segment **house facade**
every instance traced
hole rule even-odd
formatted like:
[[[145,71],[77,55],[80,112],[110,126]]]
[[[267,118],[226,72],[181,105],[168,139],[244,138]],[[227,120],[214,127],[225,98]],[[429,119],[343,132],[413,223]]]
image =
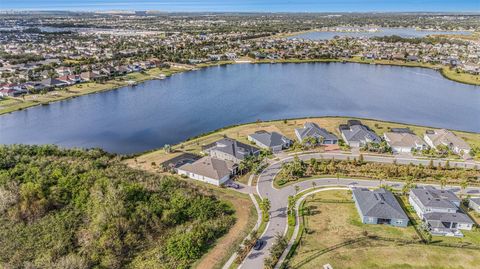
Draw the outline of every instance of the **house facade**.
[[[177,172],[179,175],[183,175],[196,180],[211,184],[218,186],[222,185],[237,173],[237,164],[231,161],[222,160],[208,156],[206,156],[192,163],[188,163],[177,168]]]
[[[260,149],[237,141],[233,139],[228,138],[224,138],[213,143],[203,147],[203,152],[215,158],[228,161],[231,161],[235,163],[239,163],[247,157],[250,156],[256,156],[260,153]]]
[[[337,144],[338,142],[338,138],[333,134],[329,132],[325,129],[320,127],[316,124],[312,122],[306,122],[303,128],[299,128],[295,129],[295,133],[299,141],[302,142],[307,138],[310,137],[316,138],[319,142],[321,144],[327,145],[332,144]]]
[[[380,137],[374,133],[371,129],[364,125],[358,120],[350,120],[345,124],[340,125],[339,129],[342,137],[346,144],[352,147],[362,147],[369,143],[380,143],[381,141]]]
[[[428,148],[427,144],[419,137],[414,134],[410,132],[404,131],[399,132],[388,132],[384,133],[384,138],[387,143],[390,148],[391,146],[393,153],[410,153],[413,149],[418,150],[423,150]]]
[[[416,213],[425,224],[427,228],[434,235],[451,236],[462,237],[463,235],[459,230],[470,230],[473,228],[474,222],[459,208],[461,200],[452,192],[447,190],[439,190],[430,186],[418,187],[410,190],[409,197],[409,202],[413,207]]]
[[[394,196],[391,192],[383,188],[371,191],[371,190],[364,188],[360,188],[352,190],[352,196],[363,224],[382,224],[403,227],[408,227],[409,219]]]
[[[441,129],[439,130],[429,130],[425,133],[424,138],[425,142],[432,148],[436,148],[441,145],[445,146],[452,150],[456,154],[468,154],[472,148],[464,140],[460,138],[450,131],[445,129]]]
[[[258,131],[253,134],[248,135],[248,140],[251,141],[261,148],[268,149],[274,152],[278,152],[291,146],[292,141],[288,138],[279,133],[275,132]]]

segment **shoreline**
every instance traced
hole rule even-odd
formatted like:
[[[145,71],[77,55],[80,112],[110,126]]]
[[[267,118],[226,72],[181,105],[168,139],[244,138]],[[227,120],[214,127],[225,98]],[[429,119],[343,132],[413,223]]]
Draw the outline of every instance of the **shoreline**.
[[[163,73],[168,78],[175,74],[211,67],[235,64],[281,64],[294,63],[298,64],[307,63],[350,63],[365,64],[384,65],[404,67],[412,67],[433,69],[439,72],[446,79],[459,83],[475,86],[480,86],[480,76],[461,73],[471,79],[475,78],[479,82],[454,77],[456,71],[451,71],[446,67],[438,65],[433,65],[414,62],[406,62],[386,60],[363,60],[359,58],[323,59],[298,59],[269,60],[257,60],[253,59],[248,61],[223,61],[199,64],[191,68],[171,68],[167,69],[153,68],[143,72],[133,73],[114,78],[103,83],[91,82],[82,83],[70,86],[63,89],[50,92],[44,95],[27,95],[27,98],[35,99],[26,101],[20,98],[13,98],[9,97],[0,101],[0,116],[22,110],[41,105],[48,105],[55,102],[69,100],[81,96],[115,90],[129,86],[128,80],[135,80],[136,83],[141,83],[152,80],[156,80],[158,75]],[[36,96],[43,97],[54,94],[59,95],[71,93],[72,88],[78,91],[66,96],[54,97],[49,100],[36,101]],[[2,109],[2,102],[10,101],[19,103]],[[90,83],[92,87],[92,90],[85,89]]]

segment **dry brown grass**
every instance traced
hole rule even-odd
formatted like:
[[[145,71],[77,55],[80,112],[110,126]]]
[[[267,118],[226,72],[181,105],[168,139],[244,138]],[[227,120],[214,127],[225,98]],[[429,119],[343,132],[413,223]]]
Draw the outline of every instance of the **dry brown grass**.
[[[306,202],[306,206],[311,206],[315,214],[307,217],[307,227],[314,232],[305,234],[297,251],[289,264],[294,268],[320,268],[324,264],[330,263],[335,268],[472,268],[477,268],[480,258],[480,252],[473,250],[411,244],[405,245],[398,243],[383,241],[366,241],[342,247],[322,255],[314,256],[320,250],[351,239],[363,236],[363,231],[380,236],[408,240],[418,238],[413,227],[399,228],[387,226],[362,224],[355,208],[354,204],[324,203],[316,202],[315,199],[350,199],[350,195],[345,191],[319,192]]]

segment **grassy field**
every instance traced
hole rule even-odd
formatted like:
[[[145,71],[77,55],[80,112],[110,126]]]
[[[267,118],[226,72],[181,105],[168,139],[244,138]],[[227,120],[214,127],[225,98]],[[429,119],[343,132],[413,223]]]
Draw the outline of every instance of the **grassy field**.
[[[285,121],[281,120],[265,122],[260,122],[231,127],[227,127],[172,146],[173,152],[168,154],[162,149],[146,153],[131,159],[126,162],[135,167],[152,171],[157,168],[152,166],[152,161],[157,165],[165,161],[173,158],[185,152],[188,153],[200,154],[202,145],[208,144],[227,136],[248,144],[252,143],[247,140],[247,136],[252,133],[259,130],[274,131],[280,132],[291,139],[296,139],[293,129],[301,127],[307,121],[312,121],[340,137],[338,129],[338,125],[343,123],[352,118],[340,117],[322,117],[318,118],[293,119]],[[362,122],[372,128],[377,134],[381,135],[390,128],[409,127],[417,134],[423,137],[424,132],[430,127],[425,127],[396,123],[365,119],[361,119]],[[480,134],[467,132],[455,131],[458,136],[464,139],[471,145],[475,145],[480,146]]]
[[[480,85],[480,75],[474,75],[466,73],[460,72],[457,73],[455,70],[447,68],[442,68],[441,71],[442,75],[447,78],[454,81],[475,85]]]
[[[321,199],[352,200],[347,191],[330,191],[316,194],[307,200],[304,206],[310,208],[311,215],[307,216],[305,225],[308,231],[304,236],[289,264],[293,268],[319,268],[323,265],[329,263],[335,268],[477,268],[480,261],[480,251],[416,244],[405,244],[397,242],[378,240],[366,240],[342,246],[325,253],[321,252],[323,249],[344,243],[355,238],[362,238],[366,234],[401,240],[418,240],[419,238],[412,226],[404,228],[398,228],[387,226],[362,224],[353,203],[330,203],[322,202]]]

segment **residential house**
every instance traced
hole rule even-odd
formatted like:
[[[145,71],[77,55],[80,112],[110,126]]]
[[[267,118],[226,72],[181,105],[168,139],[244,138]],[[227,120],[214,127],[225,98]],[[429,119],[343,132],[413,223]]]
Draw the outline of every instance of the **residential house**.
[[[273,152],[277,152],[287,148],[291,146],[292,142],[291,140],[279,133],[275,132],[258,131],[253,134],[248,135],[248,140],[254,142],[258,146],[262,148],[271,150]]]
[[[181,166],[177,169],[177,174],[184,175],[190,178],[211,184],[219,186],[229,180],[232,176],[236,174],[238,166],[234,162],[227,160],[222,160],[214,157],[206,156],[192,163],[188,163]]]
[[[460,138],[450,131],[445,129],[441,129],[439,130],[427,130],[424,136],[424,140],[430,147],[435,148],[441,145],[446,146],[450,149],[457,154],[468,154],[472,148],[464,140]]]
[[[122,66],[116,66],[115,69],[116,73],[120,75],[124,75],[130,72],[131,72],[131,68],[130,70],[127,66],[124,65],[120,65]]]
[[[63,76],[56,78],[61,81],[64,81],[66,84],[71,85],[82,82],[81,81],[81,77],[77,75],[67,75]]]
[[[475,211],[479,213],[480,213],[480,198],[476,197],[478,198],[470,198],[469,201],[469,208],[470,208]]]
[[[72,68],[68,67],[61,66],[61,67],[56,68],[55,70],[58,74],[59,76],[63,76],[72,74],[73,72]]]
[[[389,191],[383,188],[371,191],[371,190],[364,188],[355,188],[352,192],[354,202],[363,224],[385,224],[395,226],[405,227],[408,226],[409,219],[401,207],[394,195]]]
[[[17,90],[13,89],[8,88],[10,89],[0,89],[0,96],[3,97],[15,97],[19,96],[24,93],[22,93]]]
[[[80,74],[80,78],[85,81],[93,81],[101,77],[98,73],[90,71],[88,72],[84,72]]]
[[[224,138],[220,140],[208,145],[202,147],[204,153],[206,153],[213,157],[218,159],[231,161],[235,163],[239,163],[247,157],[250,156],[256,156],[260,153],[260,149],[237,141],[233,139],[228,138]]]
[[[312,122],[306,122],[303,128],[297,128],[295,129],[295,133],[297,137],[300,142],[303,142],[304,139],[311,137],[316,138],[320,145],[321,144],[336,144],[338,143],[338,139],[336,136],[329,132],[325,129],[320,127],[316,124]]]
[[[67,85],[68,84],[64,81],[59,80],[55,78],[49,78],[42,80],[40,83],[44,85],[46,89],[47,88],[62,87]]]
[[[3,84],[1,85],[0,86],[0,96],[5,97],[16,97],[26,93],[28,92],[23,88],[21,87],[17,84]]]
[[[110,66],[106,66],[101,69],[101,72],[107,76],[112,76],[116,74],[116,71],[114,67]]]
[[[384,133],[384,138],[387,143],[392,149],[393,153],[410,153],[413,149],[418,150],[422,150],[428,147],[426,143],[423,140],[408,129],[395,129],[390,132]]]
[[[431,186],[426,186],[424,187],[418,187],[410,190],[409,197],[409,202],[413,207],[419,217],[424,222],[426,226],[433,235],[453,236],[462,237],[463,235],[459,230],[472,230],[474,222],[459,208],[461,200],[452,192],[448,190],[439,190]]]
[[[358,120],[348,120],[347,124],[343,124],[339,126],[340,134],[341,132],[342,137],[346,144],[352,147],[361,147],[369,143],[380,143],[381,141],[380,137],[373,132],[370,128],[364,125]]]

